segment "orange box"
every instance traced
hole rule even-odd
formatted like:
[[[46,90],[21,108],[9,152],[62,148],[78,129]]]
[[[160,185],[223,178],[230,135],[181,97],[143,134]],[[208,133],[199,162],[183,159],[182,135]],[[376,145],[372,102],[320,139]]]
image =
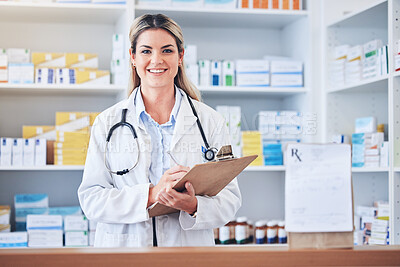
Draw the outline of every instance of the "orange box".
[[[268,9],[269,7],[269,0],[261,0],[261,8],[264,9]]]
[[[279,0],[272,0],[272,9],[279,9]]]
[[[241,8],[249,8],[249,0],[242,0],[242,3]]]
[[[253,0],[253,8],[257,9],[260,8],[261,8],[261,6],[260,1],[262,0]]]
[[[282,0],[282,9],[287,10],[289,10],[290,9],[289,0]]]
[[[293,5],[292,9],[295,10],[300,10],[300,1],[302,0],[293,0]]]

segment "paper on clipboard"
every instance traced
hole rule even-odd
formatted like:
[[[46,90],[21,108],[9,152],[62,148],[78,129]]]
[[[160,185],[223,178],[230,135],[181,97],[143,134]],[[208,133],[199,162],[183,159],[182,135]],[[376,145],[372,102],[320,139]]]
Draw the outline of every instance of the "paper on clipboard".
[[[311,144],[289,144],[286,151],[285,160],[286,169],[285,190],[285,210],[286,230],[289,232],[344,232],[353,230],[352,196],[351,177],[351,149],[349,145],[343,144],[329,144],[325,145]]]
[[[239,158],[223,160],[214,162],[210,162],[196,165],[183,177],[178,181],[176,183],[173,188],[178,191],[183,191],[185,188],[185,184],[188,180],[193,186],[197,195],[215,196],[253,161],[257,158],[257,155],[248,156]],[[159,203],[156,203],[148,208],[150,218],[151,217],[177,212],[178,210],[163,205]]]

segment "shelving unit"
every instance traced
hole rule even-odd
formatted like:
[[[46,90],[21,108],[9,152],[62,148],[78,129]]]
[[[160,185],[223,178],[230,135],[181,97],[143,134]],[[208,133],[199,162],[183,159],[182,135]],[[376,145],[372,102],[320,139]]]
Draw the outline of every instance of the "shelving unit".
[[[400,89],[396,82],[398,74],[393,71],[393,49],[400,38],[398,31],[398,13],[400,9],[400,2],[396,0],[377,0],[364,2],[359,0],[359,9],[329,23],[325,23],[324,38],[324,57],[321,64],[325,66],[323,87],[325,92],[322,114],[324,114],[324,141],[329,141],[332,134],[345,134],[349,136],[354,132],[355,117],[375,116],[379,125],[383,123],[387,125],[390,156],[390,166],[386,168],[353,168],[354,206],[363,205],[372,206],[372,201],[383,200],[389,201],[391,207],[390,222],[390,244],[400,244],[400,222],[399,218],[400,212],[400,175],[398,166],[396,162],[396,157],[399,153],[396,143],[400,136],[400,126],[398,122],[400,111],[399,107]],[[355,84],[349,84],[339,88],[330,88],[328,81],[329,73],[327,69],[330,50],[335,46],[344,44],[355,45],[361,45],[374,39],[381,39],[384,45],[388,44],[388,59],[389,73],[383,76],[365,80]],[[333,12],[337,9],[346,10],[333,1],[329,1],[324,4],[324,13]]]
[[[244,94],[262,94],[266,95],[285,96],[307,93],[307,88],[301,87],[303,88],[273,87],[247,87],[225,86],[213,86],[207,87],[203,86],[199,86],[198,89],[203,93],[210,94],[208,93],[223,94],[231,93]]]

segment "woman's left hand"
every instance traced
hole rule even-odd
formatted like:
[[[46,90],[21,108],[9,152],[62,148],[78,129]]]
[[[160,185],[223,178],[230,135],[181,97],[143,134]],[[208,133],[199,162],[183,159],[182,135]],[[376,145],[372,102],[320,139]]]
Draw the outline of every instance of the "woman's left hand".
[[[187,213],[192,214],[197,211],[197,199],[195,196],[195,190],[190,182],[186,182],[185,185],[186,191],[182,192],[183,193],[178,192],[171,187],[167,188],[158,194],[157,201],[162,204],[180,210],[187,212]]]

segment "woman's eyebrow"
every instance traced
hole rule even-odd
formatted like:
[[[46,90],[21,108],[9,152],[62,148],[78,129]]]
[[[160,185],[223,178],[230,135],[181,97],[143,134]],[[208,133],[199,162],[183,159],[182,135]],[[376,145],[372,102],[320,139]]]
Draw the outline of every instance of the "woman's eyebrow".
[[[152,49],[152,47],[147,45],[142,45],[139,47],[143,47],[147,48]]]
[[[173,45],[171,44],[169,44],[161,47],[162,49],[165,48],[169,47],[173,47]]]

